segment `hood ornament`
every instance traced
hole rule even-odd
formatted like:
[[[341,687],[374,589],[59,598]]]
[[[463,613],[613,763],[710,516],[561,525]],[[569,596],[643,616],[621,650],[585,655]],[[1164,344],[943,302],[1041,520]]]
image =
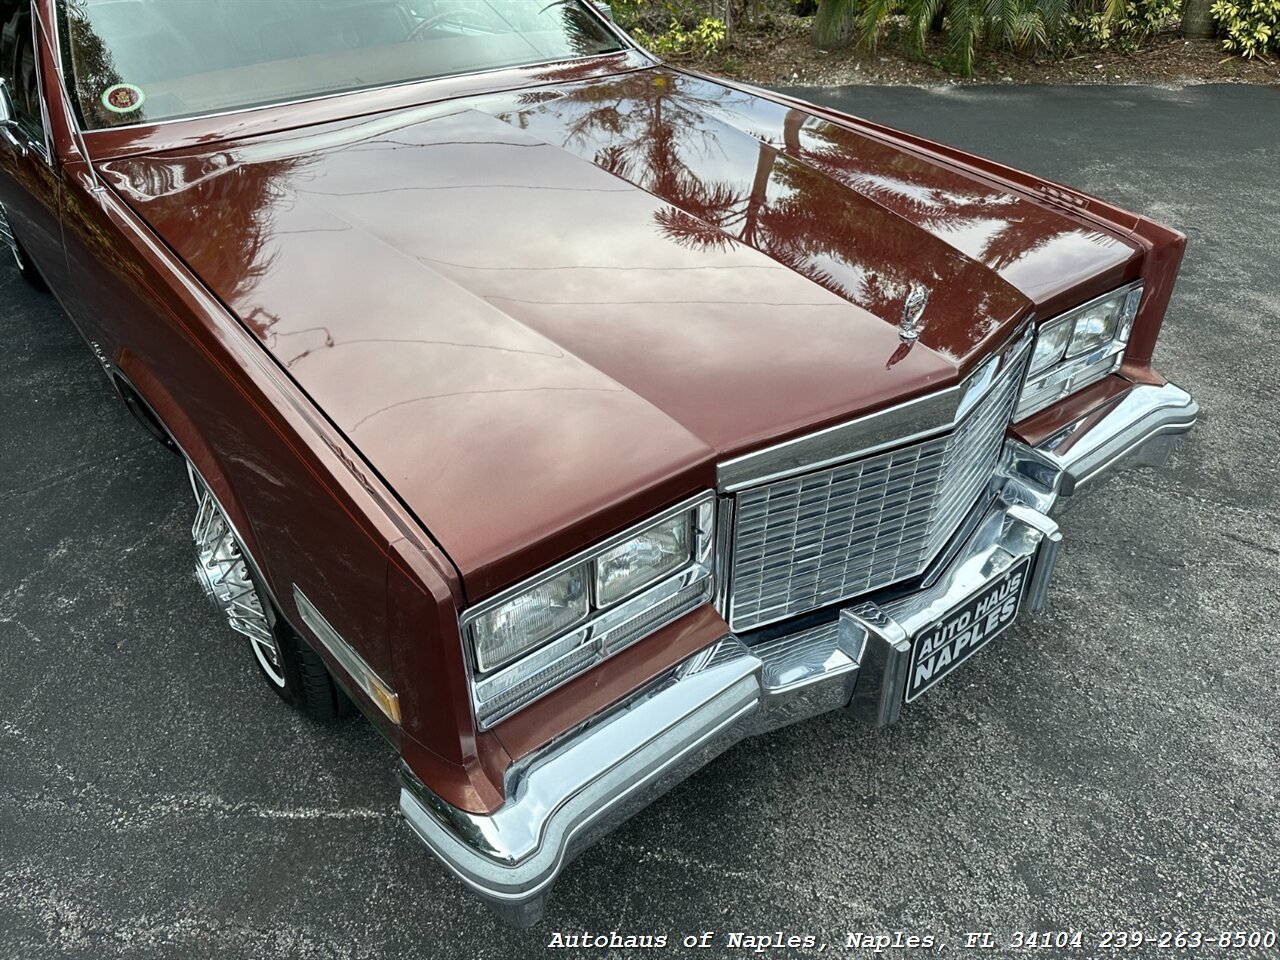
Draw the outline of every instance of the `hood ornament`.
[[[899,326],[900,337],[905,342],[914,342],[918,337],[924,325],[922,318],[930,297],[930,290],[922,285],[912,284],[905,300]]]

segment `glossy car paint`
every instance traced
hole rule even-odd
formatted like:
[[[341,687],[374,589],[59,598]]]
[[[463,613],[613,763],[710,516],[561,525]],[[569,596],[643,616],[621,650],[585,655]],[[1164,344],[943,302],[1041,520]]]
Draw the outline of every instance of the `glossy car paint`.
[[[241,531],[288,619],[299,625],[289,586],[296,583],[402,697],[403,729],[381,724],[419,777],[451,804],[481,812],[501,804],[504,769],[725,630],[714,610],[701,609],[486,734],[477,734],[467,698],[457,609],[712,483],[716,460],[953,383],[1032,310],[1042,317],[1141,274],[1149,286],[1123,376],[1151,379],[1148,360],[1184,243],[1180,235],[1101,203],[939,146],[763,93],[656,66],[638,52],[577,63],[415,84],[222,117],[89,134],[87,143],[106,188],[96,189],[75,139],[50,50],[42,41],[40,63],[49,116],[52,162],[34,173],[0,159],[0,200],[27,197],[66,250],[42,249],[36,261],[112,375],[142,396],[197,465]],[[921,341],[907,349],[895,333],[898,303],[912,281],[934,289]],[[1117,377],[1070,403],[1104,403],[1125,381]]]
[[[1087,282],[1114,286],[1136,269],[1137,250],[1120,239],[836,124],[749,94],[661,68],[470,98],[279,134],[102,163],[108,181],[253,331],[427,526],[458,567],[469,599],[475,602],[616,527],[627,502],[633,521],[705,483],[709,464],[764,442],[812,430],[954,382],[1034,308],[1003,273],[1044,301]],[[933,290],[920,342],[905,349],[895,328],[907,290],[914,282]]]

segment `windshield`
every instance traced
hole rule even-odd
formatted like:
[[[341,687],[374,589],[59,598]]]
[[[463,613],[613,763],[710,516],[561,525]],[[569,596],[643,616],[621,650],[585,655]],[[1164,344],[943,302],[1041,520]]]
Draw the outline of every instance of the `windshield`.
[[[60,23],[73,91],[88,130],[215,113],[415,80],[584,57],[622,50],[622,42],[577,0],[59,0]]]

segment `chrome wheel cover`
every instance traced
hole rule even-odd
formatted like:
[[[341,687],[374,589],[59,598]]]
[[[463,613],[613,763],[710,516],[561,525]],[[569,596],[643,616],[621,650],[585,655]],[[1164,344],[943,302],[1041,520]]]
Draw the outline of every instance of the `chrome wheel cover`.
[[[286,683],[280,651],[265,610],[265,606],[251,576],[240,544],[230,524],[202,479],[188,462],[188,471],[197,504],[196,518],[191,530],[197,551],[196,574],[204,590],[226,617],[232,629],[248,638],[254,654],[267,677],[277,686],[283,688]]]
[[[0,244],[8,247],[18,268],[19,272],[25,272],[25,265],[23,261],[14,235],[6,217],[3,205],[0,205]]]

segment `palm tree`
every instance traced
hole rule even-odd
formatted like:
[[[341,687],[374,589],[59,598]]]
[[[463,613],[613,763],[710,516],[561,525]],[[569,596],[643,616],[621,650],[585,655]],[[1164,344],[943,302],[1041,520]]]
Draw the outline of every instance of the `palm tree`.
[[[1184,0],[1181,23],[1182,36],[1189,38],[1211,38],[1217,35],[1217,24],[1211,12],[1212,0]]]
[[[1069,0],[904,0],[868,0],[858,14],[856,0],[822,0],[815,21],[813,39],[817,46],[839,45],[854,33],[863,49],[874,49],[890,16],[901,11],[908,23],[907,42],[917,53],[922,53],[928,33],[942,31],[946,33],[948,50],[963,74],[972,75],[975,44],[989,40],[1020,48],[1032,45],[1046,45],[1050,34],[1071,10]]]

